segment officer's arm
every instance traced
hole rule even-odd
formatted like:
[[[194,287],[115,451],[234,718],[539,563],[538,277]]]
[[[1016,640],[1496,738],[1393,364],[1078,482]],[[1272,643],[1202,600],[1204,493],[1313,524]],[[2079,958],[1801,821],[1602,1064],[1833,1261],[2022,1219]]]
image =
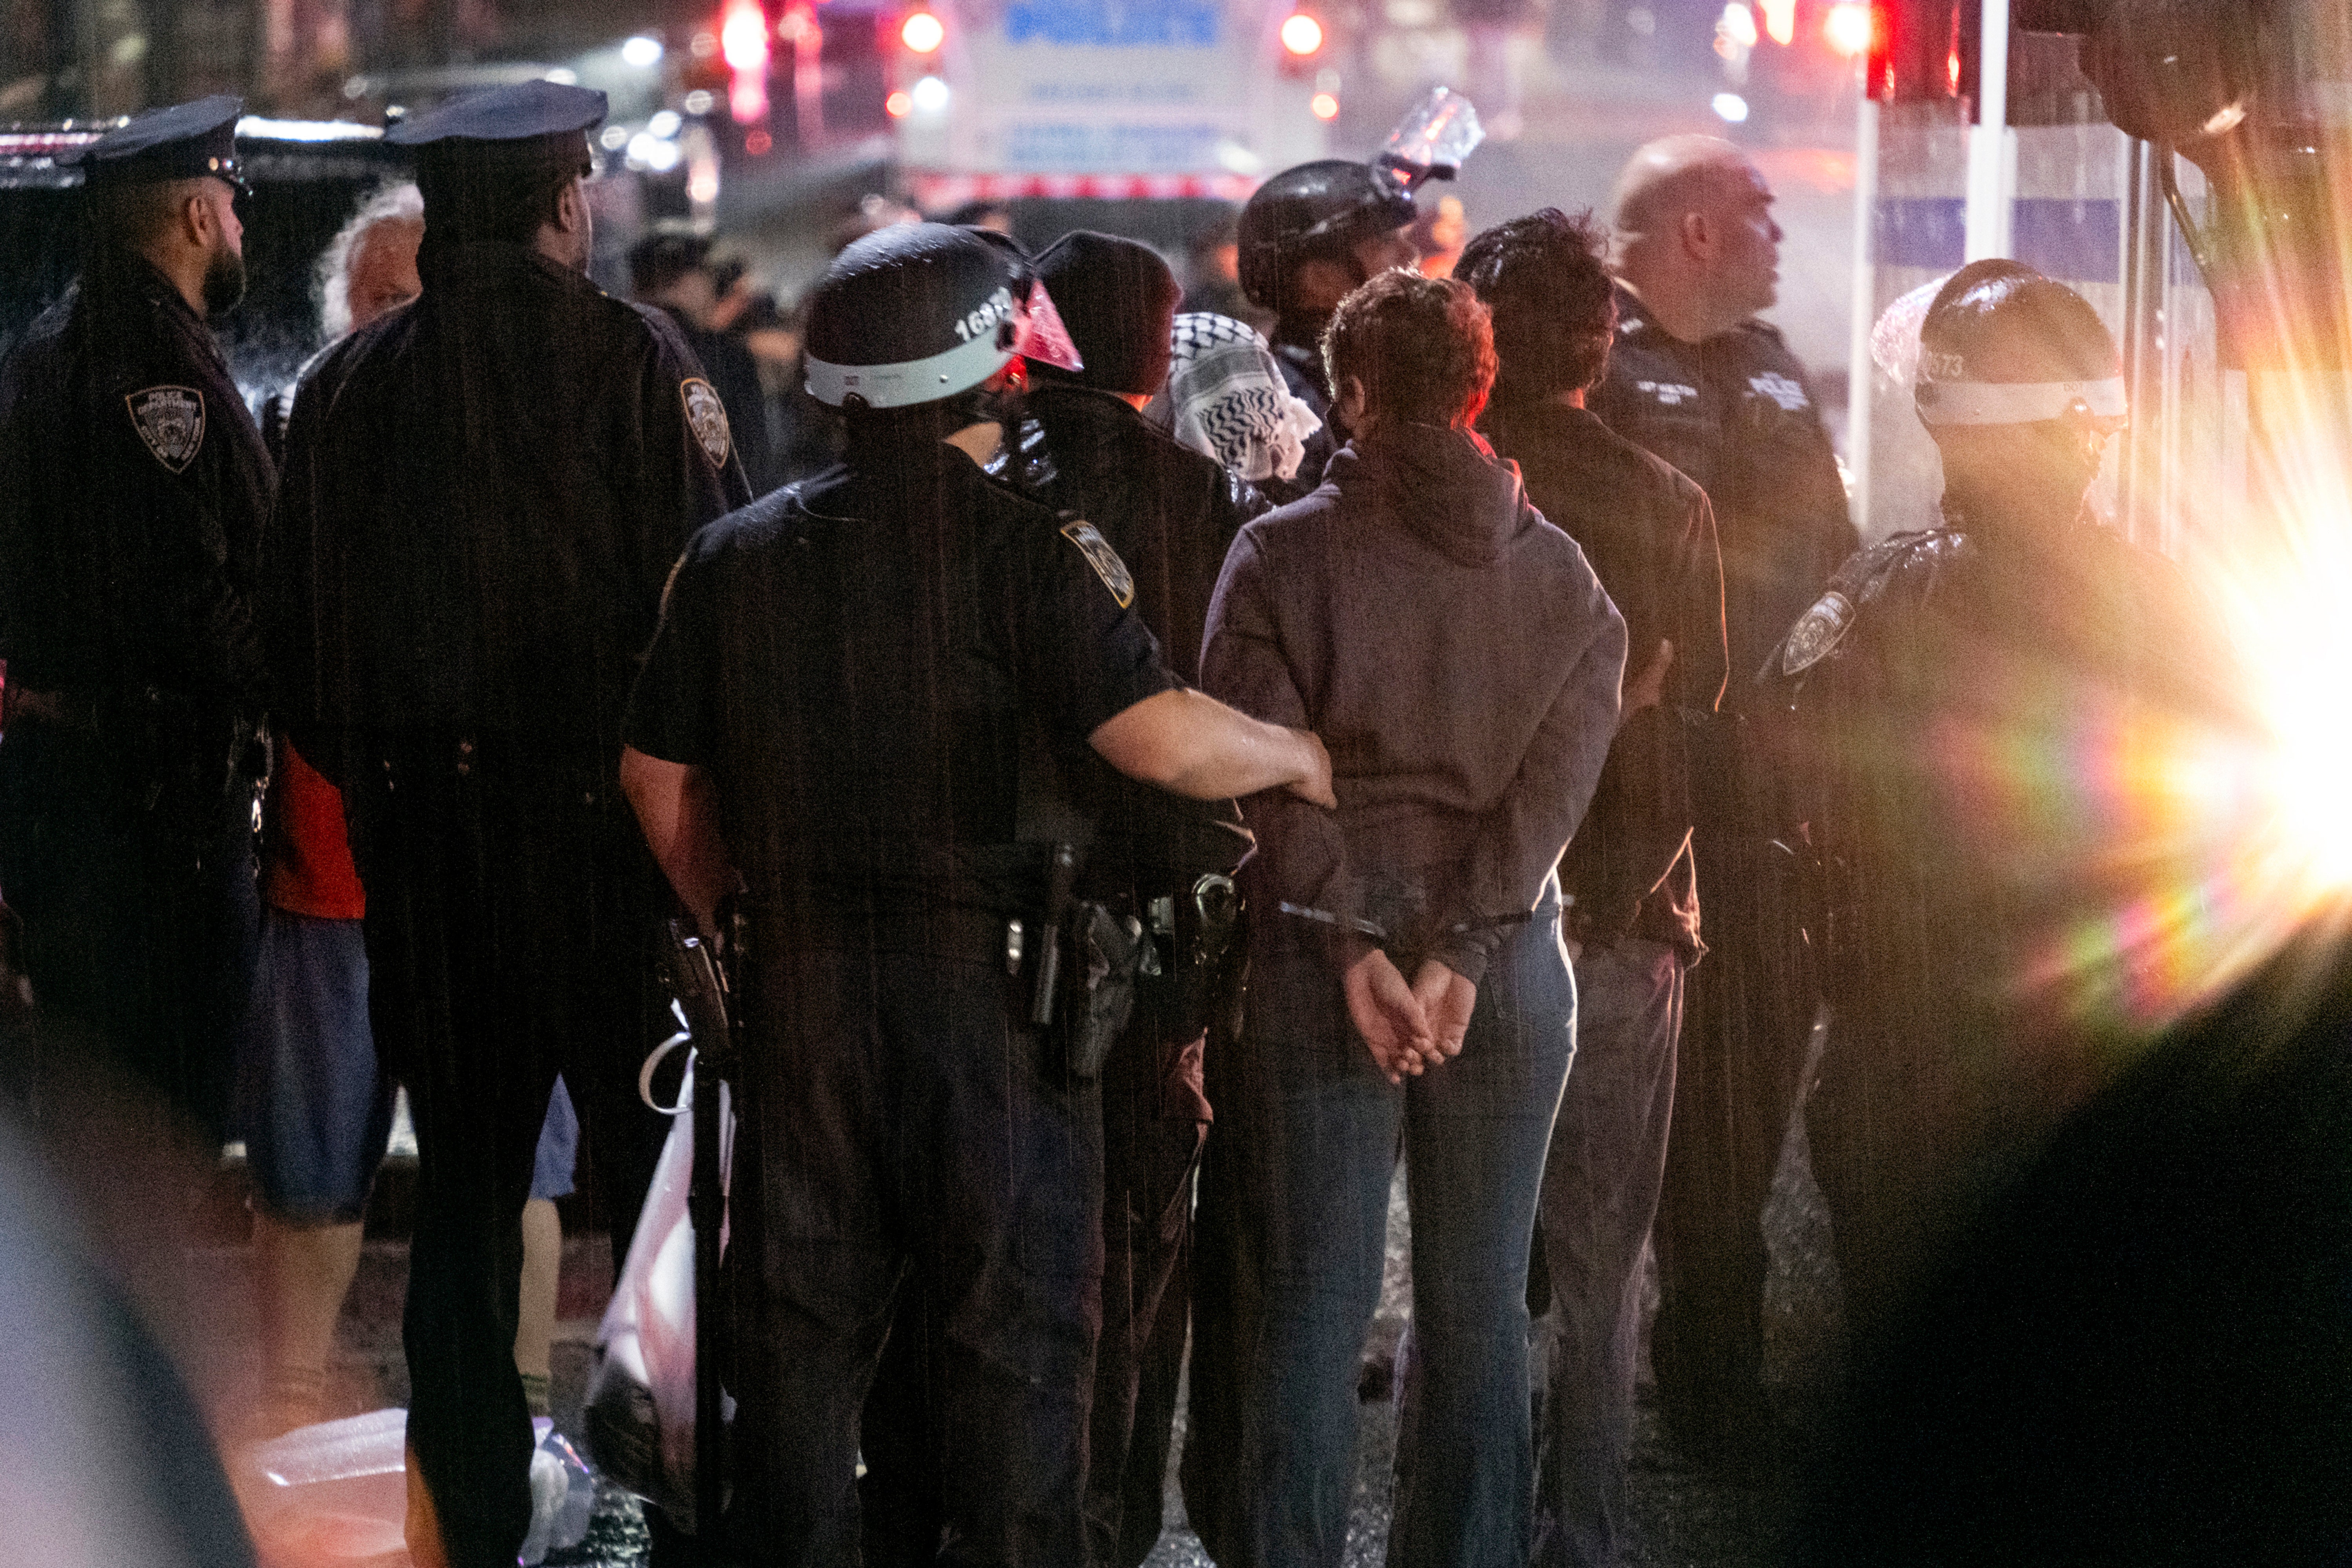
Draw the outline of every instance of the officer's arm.
[[[1095,750],[1116,769],[1132,778],[1192,799],[1215,800],[1283,788],[1318,805],[1335,806],[1328,757],[1319,739],[1312,733],[1256,721],[1194,689],[1165,690],[1131,705],[1096,728],[1088,738]]]
[[[683,904],[707,937],[717,935],[716,909],[735,878],[720,832],[715,796],[708,773],[698,766],[667,762],[625,745],[620,763],[620,782],[652,851]]]

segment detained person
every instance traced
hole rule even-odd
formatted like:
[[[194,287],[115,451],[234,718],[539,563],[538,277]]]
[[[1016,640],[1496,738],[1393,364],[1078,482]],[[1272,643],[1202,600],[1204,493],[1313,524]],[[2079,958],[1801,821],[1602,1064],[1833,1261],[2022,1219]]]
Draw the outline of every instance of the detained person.
[[[1203,683],[1256,717],[1328,736],[1339,810],[1314,810],[1271,793],[1244,803],[1262,848],[1245,875],[1252,972],[1249,1014],[1234,1050],[1212,1056],[1210,1094],[1219,1111],[1204,1175],[1186,1493],[1189,1515],[1221,1565],[1339,1564],[1345,1545],[1355,1442],[1356,1369],[1380,1289],[1389,1190],[1400,1147],[1411,1171],[1419,1363],[1401,1447],[1393,1548],[1400,1563],[1523,1565],[1529,1552],[1532,1477],[1525,1289],[1545,1148],[1573,1047],[1574,991],[1561,942],[1555,865],[1586,810],[1616,729],[1625,627],[1578,545],[1528,505],[1516,474],[1471,430],[1496,372],[1487,311],[1465,285],[1396,270],[1376,278],[1341,302],[1323,344],[1350,439],[1315,493],[1244,527],[1229,556],[1207,624]]]

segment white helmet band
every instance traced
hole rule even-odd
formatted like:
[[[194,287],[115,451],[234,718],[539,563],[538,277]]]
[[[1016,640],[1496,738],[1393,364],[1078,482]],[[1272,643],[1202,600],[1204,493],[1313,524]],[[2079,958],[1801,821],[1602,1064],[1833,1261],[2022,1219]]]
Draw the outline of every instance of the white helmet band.
[[[1921,421],[1929,426],[2003,426],[2034,424],[2063,418],[2079,404],[2095,418],[2121,419],[2127,416],[2128,405],[2124,379],[2118,376],[2099,380],[2029,383],[1939,382],[1923,381],[1916,387],[1916,405]]]

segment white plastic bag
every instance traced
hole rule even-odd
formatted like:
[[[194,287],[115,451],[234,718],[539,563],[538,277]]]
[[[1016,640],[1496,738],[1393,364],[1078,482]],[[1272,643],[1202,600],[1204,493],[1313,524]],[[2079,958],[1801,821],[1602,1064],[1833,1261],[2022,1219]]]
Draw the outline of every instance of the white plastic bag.
[[[543,1417],[533,1421],[538,1444],[533,1452],[530,1474],[533,1507],[531,1525],[519,1554],[520,1563],[537,1568],[551,1552],[569,1550],[585,1539],[593,1515],[594,1487],[591,1472],[566,1438]]]
[[[599,1362],[590,1384],[586,1417],[589,1447],[598,1467],[619,1484],[659,1506],[683,1529],[695,1528],[695,1333],[694,1236],[687,1207],[693,1163],[693,1064],[690,1057],[671,1125],[614,1295],[598,1332]],[[733,1122],[726,1088],[720,1085],[722,1184],[729,1170]]]

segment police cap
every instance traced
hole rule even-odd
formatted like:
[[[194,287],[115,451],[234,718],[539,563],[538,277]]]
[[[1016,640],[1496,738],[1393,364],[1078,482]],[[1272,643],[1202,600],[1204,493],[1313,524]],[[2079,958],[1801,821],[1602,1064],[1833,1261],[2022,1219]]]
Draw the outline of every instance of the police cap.
[[[930,223],[887,226],[854,242],[840,253],[812,291],[807,321],[807,390],[830,406],[888,408],[940,401],[983,384],[1011,359],[1025,353],[1074,371],[1082,365],[1017,247],[973,229]]]
[[[89,186],[102,188],[206,176],[217,177],[243,193],[247,188],[235,155],[235,126],[243,110],[240,98],[217,94],[196,101],[143,112],[79,150],[71,161],[83,170]]]
[[[1407,183],[1389,168],[1342,160],[1323,160],[1295,166],[1266,180],[1244,205],[1238,225],[1240,280],[1246,295],[1259,305],[1276,308],[1290,267],[1309,257],[1340,252],[1362,238],[1382,237],[1415,221],[1418,210]]]
[[[541,164],[551,172],[577,171],[589,163],[587,132],[607,114],[607,97],[603,91],[537,79],[468,93],[387,131],[386,143],[417,149],[421,171],[485,165],[517,171]]]

